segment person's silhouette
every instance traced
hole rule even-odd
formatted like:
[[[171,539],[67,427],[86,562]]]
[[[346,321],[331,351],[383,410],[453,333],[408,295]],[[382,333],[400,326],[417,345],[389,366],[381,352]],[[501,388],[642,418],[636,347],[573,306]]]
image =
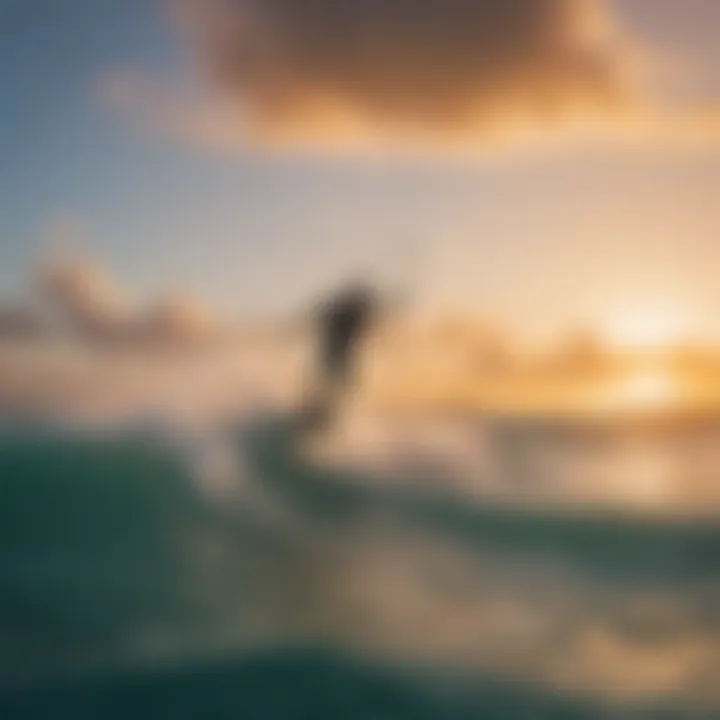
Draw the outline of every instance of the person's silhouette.
[[[305,409],[305,414],[311,422],[325,423],[333,412],[336,402],[354,385],[356,378],[356,366],[359,350],[358,345],[375,323],[379,310],[380,302],[377,292],[370,283],[357,280],[347,284],[322,304],[315,314],[316,327],[318,340],[314,387],[309,404]]]
[[[360,343],[371,330],[378,325],[391,309],[397,307],[399,301],[405,305],[404,295],[394,299],[383,296],[371,282],[360,279],[349,282],[322,304],[315,313],[317,344],[313,389],[309,401],[305,406],[303,414],[311,424],[323,424],[329,420],[342,397],[356,385],[356,372]]]
[[[346,388],[351,385],[354,379],[358,344],[373,324],[378,308],[378,299],[375,291],[369,284],[362,282],[353,282],[341,291],[320,309],[320,364],[324,382],[334,388]]]

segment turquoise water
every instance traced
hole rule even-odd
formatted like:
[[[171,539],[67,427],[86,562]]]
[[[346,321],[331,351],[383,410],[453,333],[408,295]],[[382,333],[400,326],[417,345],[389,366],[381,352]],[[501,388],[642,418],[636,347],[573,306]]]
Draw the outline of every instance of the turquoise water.
[[[0,443],[0,704],[3,717],[34,718],[326,718],[513,718],[718,717],[720,665],[720,528],[713,522],[571,512],[567,509],[501,510],[457,496],[443,488],[418,490],[364,483],[363,477],[320,470],[298,461],[286,430],[279,426],[234,443],[250,461],[251,472],[236,477],[225,495],[209,494],[174,447],[140,432],[80,438],[39,431],[9,433]]]

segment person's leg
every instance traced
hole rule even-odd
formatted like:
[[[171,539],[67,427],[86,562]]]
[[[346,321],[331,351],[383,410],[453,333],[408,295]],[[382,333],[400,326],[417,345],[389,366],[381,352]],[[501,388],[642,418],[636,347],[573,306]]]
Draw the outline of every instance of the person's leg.
[[[322,345],[317,358],[314,375],[302,412],[306,422],[315,427],[323,426],[330,423],[346,389],[348,368],[347,353],[347,345],[331,338]]]

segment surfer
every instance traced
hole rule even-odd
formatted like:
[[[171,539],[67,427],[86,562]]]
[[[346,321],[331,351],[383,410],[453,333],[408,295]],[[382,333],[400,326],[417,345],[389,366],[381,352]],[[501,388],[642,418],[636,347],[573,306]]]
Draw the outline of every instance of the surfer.
[[[309,406],[305,408],[313,422],[325,422],[339,399],[356,384],[357,362],[361,343],[378,322],[387,305],[370,282],[358,280],[349,283],[321,305],[315,315],[318,336],[315,387]]]
[[[314,388],[308,409],[311,422],[326,422],[337,400],[355,383],[358,347],[372,325],[376,314],[378,301],[373,287],[365,282],[354,281],[343,288],[326,301],[316,310],[315,317],[317,340]]]
[[[355,374],[358,346],[372,325],[377,313],[378,299],[371,285],[356,281],[344,289],[322,307],[319,314],[320,352],[319,362],[325,385],[339,389],[347,389],[353,382]]]

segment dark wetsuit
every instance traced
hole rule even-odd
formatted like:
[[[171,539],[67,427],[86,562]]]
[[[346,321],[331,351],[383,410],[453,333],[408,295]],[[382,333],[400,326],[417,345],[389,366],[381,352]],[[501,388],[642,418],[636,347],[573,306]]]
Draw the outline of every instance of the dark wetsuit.
[[[344,392],[351,388],[354,378],[355,364],[358,353],[358,344],[374,322],[378,307],[376,295],[371,288],[355,285],[334,297],[318,312],[318,348],[316,385],[303,410],[303,422],[309,427],[323,427],[332,419]]]
[[[355,288],[344,293],[328,305],[321,316],[321,355],[320,360],[326,381],[334,386],[348,383],[352,380],[357,344],[371,324],[375,310],[375,300],[372,291],[361,288]]]

